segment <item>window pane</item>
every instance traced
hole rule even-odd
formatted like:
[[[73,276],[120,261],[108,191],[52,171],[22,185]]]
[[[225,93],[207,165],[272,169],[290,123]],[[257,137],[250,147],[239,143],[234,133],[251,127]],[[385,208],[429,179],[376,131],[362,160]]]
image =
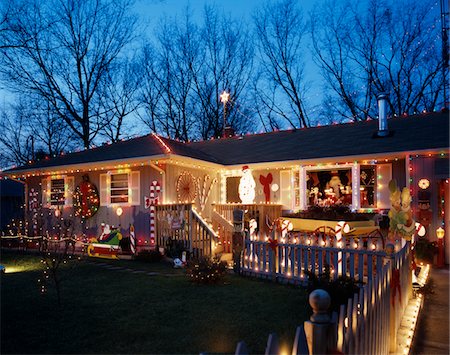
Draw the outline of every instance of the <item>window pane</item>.
[[[376,178],[376,166],[361,166],[360,171],[360,198],[361,208],[372,208],[376,206],[376,195],[375,191],[376,185],[375,186]]]
[[[61,206],[65,204],[65,195],[64,197],[65,188],[64,179],[53,179],[52,181],[51,179],[50,200],[50,204],[53,206]]]
[[[111,174],[111,184],[110,188],[111,198],[111,203],[128,203],[128,174],[121,173],[119,174]]]
[[[351,169],[341,169],[337,170],[311,171],[307,172],[307,196],[309,205],[316,205],[327,206],[335,204],[342,204],[351,205],[352,201],[352,178]]]

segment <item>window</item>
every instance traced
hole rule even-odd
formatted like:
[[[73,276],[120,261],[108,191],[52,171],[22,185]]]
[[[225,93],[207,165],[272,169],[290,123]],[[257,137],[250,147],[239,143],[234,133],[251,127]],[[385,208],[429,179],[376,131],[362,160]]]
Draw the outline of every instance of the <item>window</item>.
[[[360,166],[360,208],[372,208],[376,207],[376,183],[375,185],[376,177],[376,168],[373,164],[372,166]]]
[[[53,206],[63,206],[65,203],[65,183],[64,178],[60,179],[52,179],[50,182],[50,205]]]
[[[110,197],[111,199],[110,201],[112,204],[117,203],[129,203],[128,188],[128,174],[112,174],[111,177],[111,185],[110,189],[111,193]]]
[[[129,172],[108,172],[110,173],[100,175],[100,203],[102,206],[117,205],[140,205],[140,175],[139,171],[131,171]]]
[[[350,205],[352,204],[352,170],[347,168],[344,169],[307,171],[306,179],[307,189],[307,205],[313,205],[328,206],[336,203]]]
[[[74,189],[74,177],[60,176],[44,178],[41,183],[42,193],[42,207],[52,208],[68,206],[72,206],[72,202]]]

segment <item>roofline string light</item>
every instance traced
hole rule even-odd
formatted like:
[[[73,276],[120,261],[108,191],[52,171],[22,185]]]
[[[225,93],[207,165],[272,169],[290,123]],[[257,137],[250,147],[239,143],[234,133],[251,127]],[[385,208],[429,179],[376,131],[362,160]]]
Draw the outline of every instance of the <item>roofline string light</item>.
[[[170,148],[161,138],[162,137],[160,137],[154,133],[152,133],[153,136],[159,143],[164,149],[167,152],[165,153],[170,153],[172,152]]]

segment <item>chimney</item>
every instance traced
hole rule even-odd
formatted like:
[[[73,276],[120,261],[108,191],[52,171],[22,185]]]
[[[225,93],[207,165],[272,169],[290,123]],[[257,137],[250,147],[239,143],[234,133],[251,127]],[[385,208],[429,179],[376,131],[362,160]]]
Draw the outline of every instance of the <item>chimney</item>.
[[[388,98],[387,94],[383,93],[382,93],[378,95],[378,107],[379,113],[378,117],[379,125],[377,135],[379,137],[385,137],[389,135],[388,125],[387,121],[388,99]]]
[[[235,132],[233,128],[230,126],[226,126],[224,129],[223,134],[223,138],[229,138],[235,136]]]

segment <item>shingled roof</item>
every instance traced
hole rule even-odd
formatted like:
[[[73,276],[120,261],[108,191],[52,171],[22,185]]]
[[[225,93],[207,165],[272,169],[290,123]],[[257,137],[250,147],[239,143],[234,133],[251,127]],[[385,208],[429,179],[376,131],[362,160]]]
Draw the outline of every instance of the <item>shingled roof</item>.
[[[440,112],[413,116],[389,119],[388,123],[390,134],[386,137],[381,138],[376,135],[378,127],[378,120],[341,124],[294,130],[274,132],[263,134],[242,136],[225,139],[192,143],[187,144],[198,151],[202,151],[214,157],[223,164],[227,165],[312,159],[345,156],[353,156],[426,150],[431,149],[444,149],[449,147],[449,117],[447,112]]]
[[[117,161],[138,158],[149,158],[153,156],[162,156],[170,154],[188,157],[225,165],[301,160],[345,156],[353,156],[426,150],[449,149],[449,117],[447,112],[440,112],[392,119],[388,120],[390,135],[382,138],[376,136],[378,124],[377,120],[274,132],[262,134],[239,136],[229,138],[187,143],[183,143],[162,137],[158,137],[152,134],[83,151],[64,155],[5,171],[10,172],[106,161]]]

